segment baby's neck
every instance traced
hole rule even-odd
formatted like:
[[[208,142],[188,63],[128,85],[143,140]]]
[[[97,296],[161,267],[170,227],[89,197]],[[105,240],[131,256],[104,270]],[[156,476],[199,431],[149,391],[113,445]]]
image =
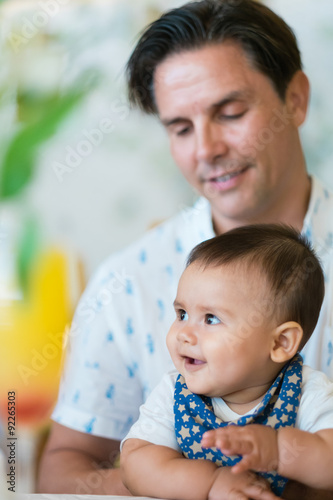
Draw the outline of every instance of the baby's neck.
[[[225,402],[231,410],[240,415],[243,415],[247,413],[251,410],[255,408],[262,400],[264,396],[265,395],[263,395],[258,398],[257,399],[247,403],[227,402],[229,401],[224,400]]]
[[[231,410],[240,415],[244,415],[245,414],[257,406],[262,400],[266,393],[270,387],[272,382],[271,382],[259,387],[247,388],[243,393],[239,393],[226,396],[222,398]]]

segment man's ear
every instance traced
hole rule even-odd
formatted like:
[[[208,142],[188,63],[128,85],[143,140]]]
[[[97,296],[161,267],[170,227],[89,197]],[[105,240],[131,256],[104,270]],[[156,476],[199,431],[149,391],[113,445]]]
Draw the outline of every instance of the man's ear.
[[[303,334],[303,329],[298,323],[293,321],[289,321],[282,324],[276,328],[273,334],[272,345],[270,353],[270,356],[273,361],[277,363],[283,363],[289,360],[297,353]]]
[[[287,108],[288,114],[292,115],[292,120],[294,124],[297,128],[302,125],[305,120],[308,107],[310,87],[309,82],[307,77],[303,71],[300,70],[295,73],[290,82],[287,88],[285,100]]]

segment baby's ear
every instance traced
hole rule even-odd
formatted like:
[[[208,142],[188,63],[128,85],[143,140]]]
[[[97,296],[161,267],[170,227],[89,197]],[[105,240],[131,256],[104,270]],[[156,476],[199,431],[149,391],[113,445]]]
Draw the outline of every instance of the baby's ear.
[[[293,321],[289,321],[282,324],[276,328],[273,334],[272,343],[270,354],[272,361],[278,363],[282,363],[286,362],[292,358],[297,352],[303,335],[303,329],[298,323]]]

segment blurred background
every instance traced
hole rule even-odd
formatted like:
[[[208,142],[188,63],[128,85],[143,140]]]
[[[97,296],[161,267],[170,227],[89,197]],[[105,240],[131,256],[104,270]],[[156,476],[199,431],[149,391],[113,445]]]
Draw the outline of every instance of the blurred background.
[[[24,194],[24,200],[38,216],[45,237],[70,247],[81,256],[87,278],[92,273],[100,261],[110,253],[138,237],[154,221],[168,217],[185,205],[192,203],[195,196],[179,174],[169,154],[165,133],[155,120],[130,110],[127,104],[123,73],[124,66],[140,30],[163,10],[184,3],[177,0],[108,0],[103,1],[73,0],[8,0],[1,3],[1,44],[6,46],[10,75],[5,64],[1,64],[2,87],[7,89],[0,104],[1,141],[3,145],[16,127],[15,89],[18,81],[22,89],[51,94],[55,89],[70,89],[81,79],[88,79],[86,93],[69,115],[49,138],[43,142],[36,157],[34,175]],[[331,165],[333,154],[332,129],[333,101],[331,97],[333,33],[333,4],[328,0],[292,0],[269,0],[268,4],[286,19],[295,30],[302,51],[305,69],[312,83],[311,105],[308,120],[302,131],[309,169],[333,187],[333,171]],[[4,239],[7,228],[0,226],[0,242]]]
[[[40,425],[50,413],[56,394],[61,367],[62,347],[75,305],[88,279],[104,258],[140,236],[146,229],[194,202],[196,195],[183,179],[171,159],[165,132],[155,119],[128,108],[124,78],[124,67],[140,31],[164,10],[181,5],[183,0],[3,0],[0,4],[0,327],[0,412],[7,419],[7,392],[14,390],[20,395],[18,409],[21,423],[28,428]],[[312,85],[309,117],[301,130],[309,170],[333,189],[333,99],[331,95],[331,83],[333,76],[333,3],[329,0],[266,0],[267,4],[287,21],[295,30],[303,57],[304,67]]]
[[[193,202],[195,195],[183,180],[170,157],[165,133],[155,120],[130,110],[127,103],[123,72],[125,63],[136,40],[138,32],[162,10],[183,4],[178,0],[93,0],[37,0],[8,0],[1,3],[2,44],[6,46],[10,75],[1,63],[2,86],[7,88],[7,96],[3,94],[0,109],[1,142],[9,138],[16,126],[15,89],[18,82],[21,89],[49,94],[56,90],[71,90],[79,80],[87,85],[86,93],[51,136],[43,141],[36,156],[34,174],[24,194],[24,202],[37,214],[45,237],[70,247],[81,257],[88,278],[100,261],[110,253],[138,237],[151,223],[170,216],[184,206]],[[329,0],[292,0],[270,0],[266,2],[287,20],[297,34],[303,56],[305,70],[311,79],[312,87],[310,114],[302,132],[309,169],[333,187],[333,173],[331,165],[333,155],[332,128],[333,100],[331,96],[333,29],[332,23],[333,5]],[[0,226],[0,236],[3,241],[7,228]]]

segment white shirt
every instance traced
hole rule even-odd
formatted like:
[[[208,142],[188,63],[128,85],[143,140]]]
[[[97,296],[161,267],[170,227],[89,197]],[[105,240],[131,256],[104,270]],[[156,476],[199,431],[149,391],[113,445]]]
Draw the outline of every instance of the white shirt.
[[[154,444],[168,447],[182,453],[176,439],[174,424],[174,389],[178,374],[175,369],[165,375],[149,396],[144,405],[140,406],[140,415],[138,420],[131,428],[121,445],[128,439],[133,438],[145,440]],[[301,395],[300,404],[297,415],[295,427],[299,429],[313,433],[323,429],[333,428],[333,383],[321,372],[314,370],[307,366],[303,365]],[[214,414],[225,422],[238,420],[241,416],[228,407],[222,398],[212,398]],[[259,403],[244,415],[249,415],[253,413]]]
[[[100,267],[85,291],[75,314],[58,402],[53,414],[53,419],[65,426],[104,437],[121,440],[139,416],[139,408],[165,372],[174,368],[165,344],[165,337],[175,316],[172,304],[175,298],[178,282],[190,250],[198,243],[215,235],[213,230],[210,205],[206,199],[200,198],[192,208],[186,209],[156,228],[148,232],[137,242],[107,259]],[[316,330],[302,353],[307,364],[317,369],[321,369],[333,379],[333,297],[332,293],[333,275],[333,196],[317,180],[313,179],[311,198],[303,229],[317,250],[324,266],[327,290],[325,300]]]

